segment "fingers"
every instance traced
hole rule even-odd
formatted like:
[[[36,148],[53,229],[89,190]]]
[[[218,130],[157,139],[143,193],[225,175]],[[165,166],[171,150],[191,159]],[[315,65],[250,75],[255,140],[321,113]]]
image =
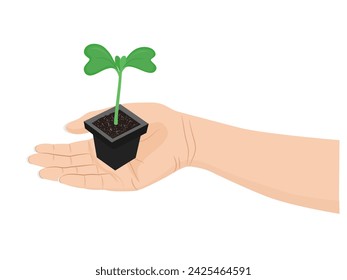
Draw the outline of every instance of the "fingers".
[[[30,163],[45,167],[53,166],[58,167],[65,167],[78,166],[89,165],[93,163],[93,159],[92,154],[94,154],[94,147],[91,143],[91,141],[82,141],[69,144],[44,144],[38,145],[35,149],[38,153],[30,156],[28,159]]]
[[[42,153],[60,155],[68,156],[86,154],[90,152],[90,144],[86,141],[79,141],[81,142],[77,142],[69,144],[42,144],[35,147],[35,149],[38,153]]]
[[[133,190],[128,188],[124,188],[122,181],[115,176],[106,173],[95,165],[88,165],[90,166],[70,167],[66,168],[56,167],[51,167],[45,168],[40,171],[40,177],[44,179],[59,181],[64,184],[76,187],[89,189],[100,190],[112,190],[116,191],[127,190]]]
[[[44,167],[54,167],[52,166],[61,167],[67,167],[78,166],[89,165],[93,163],[93,160],[90,154],[85,154],[73,156],[64,156],[52,154],[43,154],[39,153],[33,155],[29,157],[29,161],[30,163]]]
[[[71,186],[90,189],[101,189],[119,191],[127,191],[134,190],[131,184],[124,184],[120,177],[121,174],[115,174],[113,170],[108,170],[108,166],[99,166],[100,162],[96,159],[94,147],[92,141],[91,140],[65,144],[43,144],[36,147],[37,154],[31,155],[28,159],[30,163],[44,167],[39,173],[41,178],[58,181]]]
[[[95,174],[100,174],[105,173],[95,165],[87,165],[89,166],[85,166],[65,167],[67,168],[59,167],[49,167],[42,169],[39,173],[40,177],[44,179],[52,180],[56,181],[57,179],[58,181],[61,176],[69,174],[78,174],[82,175]]]
[[[66,125],[66,128],[68,132],[76,134],[80,134],[87,133],[87,131],[84,127],[84,121],[95,116],[96,115],[108,109],[110,108],[108,108],[106,109],[99,110],[91,112],[90,112],[84,115],[80,118],[71,122]]]

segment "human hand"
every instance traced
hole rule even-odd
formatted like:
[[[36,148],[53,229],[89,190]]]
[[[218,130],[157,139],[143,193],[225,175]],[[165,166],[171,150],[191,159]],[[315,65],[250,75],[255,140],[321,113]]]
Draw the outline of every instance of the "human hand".
[[[149,123],[148,132],[141,137],[136,158],[115,171],[98,159],[95,152],[93,139],[69,144],[41,144],[35,148],[37,153],[29,157],[29,162],[44,167],[39,173],[41,178],[58,181],[67,185],[90,189],[101,189],[119,191],[139,190],[165,177],[179,169],[191,164],[195,151],[195,144],[189,117],[160,104],[150,103],[128,104],[124,106]],[[89,113],[67,125],[67,130],[71,133],[81,134],[87,132],[84,127],[84,121],[106,110],[100,110]]]

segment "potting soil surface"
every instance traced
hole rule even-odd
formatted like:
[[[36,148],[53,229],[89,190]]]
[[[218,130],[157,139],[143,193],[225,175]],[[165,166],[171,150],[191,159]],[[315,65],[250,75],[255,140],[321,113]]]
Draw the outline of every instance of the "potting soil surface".
[[[118,125],[114,125],[114,113],[104,116],[93,122],[93,124],[101,130],[112,138],[114,138],[126,132],[139,125],[139,123],[134,120],[130,117],[121,111],[119,111],[118,118]]]

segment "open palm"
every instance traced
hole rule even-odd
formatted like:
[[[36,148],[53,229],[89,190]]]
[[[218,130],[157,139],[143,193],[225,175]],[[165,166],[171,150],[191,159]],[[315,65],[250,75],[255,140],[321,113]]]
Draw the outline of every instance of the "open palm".
[[[147,121],[149,125],[147,133],[141,137],[136,158],[115,171],[96,157],[93,140],[82,141],[69,144],[41,144],[36,147],[36,154],[29,156],[29,162],[44,167],[40,172],[40,176],[45,179],[56,180],[68,185],[91,189],[122,190],[138,190],[155,182],[181,168],[190,164],[194,153],[190,147],[194,147],[192,140],[192,132],[188,118],[184,115],[174,111],[160,104],[146,103],[142,104],[129,104],[124,106]],[[86,133],[83,121],[105,110],[101,110],[89,113],[67,125],[67,130],[72,133]]]

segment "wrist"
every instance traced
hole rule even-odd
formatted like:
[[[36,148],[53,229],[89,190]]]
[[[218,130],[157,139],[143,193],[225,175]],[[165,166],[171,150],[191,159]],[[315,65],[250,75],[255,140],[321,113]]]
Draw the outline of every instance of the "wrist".
[[[190,115],[184,114],[182,112],[181,116],[182,122],[182,127],[185,145],[186,146],[185,151],[185,156],[181,159],[182,166],[191,166],[193,165],[197,150],[197,145],[194,133],[194,129],[193,125],[194,121],[194,117]]]

